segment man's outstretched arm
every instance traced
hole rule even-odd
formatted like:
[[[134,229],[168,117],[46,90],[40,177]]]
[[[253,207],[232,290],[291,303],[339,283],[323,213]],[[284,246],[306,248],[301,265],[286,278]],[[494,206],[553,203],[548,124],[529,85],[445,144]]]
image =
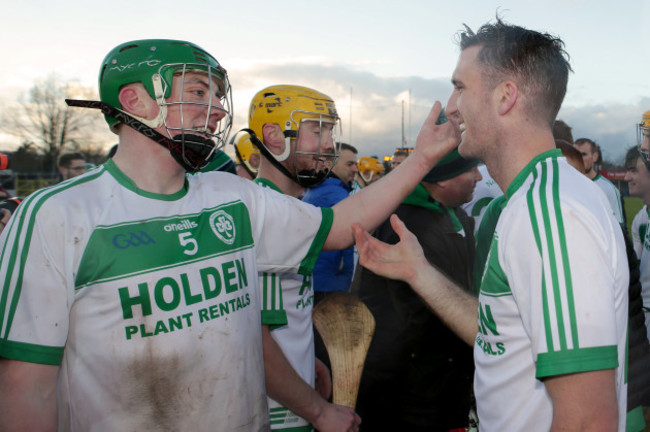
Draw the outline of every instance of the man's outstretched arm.
[[[357,248],[359,255],[359,264],[381,276],[406,282],[417,292],[439,318],[463,340],[470,345],[474,343],[478,329],[477,322],[478,300],[471,294],[466,292],[428,262],[417,239],[396,215],[392,215],[390,221],[394,230],[398,235],[401,241],[394,245],[387,244],[371,236],[358,224],[353,225]]]

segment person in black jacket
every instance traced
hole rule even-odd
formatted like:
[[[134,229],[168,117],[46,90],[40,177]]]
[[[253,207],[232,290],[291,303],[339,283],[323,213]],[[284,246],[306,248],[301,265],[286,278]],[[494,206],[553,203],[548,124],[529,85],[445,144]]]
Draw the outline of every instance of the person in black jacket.
[[[381,277],[364,268],[358,267],[352,289],[366,304],[376,319],[375,335],[369,348],[360,385],[357,407],[357,411],[363,419],[361,431],[405,430],[412,431],[446,431],[467,426],[472,399],[473,358],[471,348],[433,314],[425,303],[406,283]],[[423,181],[395,212],[417,236],[429,261],[447,273],[449,277],[471,293],[474,246],[473,221],[459,206],[470,200],[475,184],[481,177],[476,167],[478,161],[461,159],[456,148],[425,176]],[[387,243],[396,243],[399,239],[387,220],[375,231],[374,236]]]

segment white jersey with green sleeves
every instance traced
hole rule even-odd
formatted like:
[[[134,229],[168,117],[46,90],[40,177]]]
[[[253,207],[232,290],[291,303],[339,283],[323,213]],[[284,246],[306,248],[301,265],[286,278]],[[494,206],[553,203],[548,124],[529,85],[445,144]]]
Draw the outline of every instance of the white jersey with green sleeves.
[[[646,327],[648,338],[650,341],[650,213],[646,205],[638,212],[633,221],[632,227],[635,252],[637,247],[636,240],[640,241],[639,250],[637,253],[640,261],[640,274],[642,289],[642,296]]]
[[[481,181],[477,182],[472,196],[472,200],[460,206],[467,212],[468,215],[473,217],[475,221],[475,226],[474,233],[476,234],[484,213],[491,201],[495,198],[503,195],[503,193],[496,182],[490,175],[485,165],[480,165],[478,169],[481,176]]]
[[[648,212],[648,208],[645,204],[641,209],[635,216],[632,223],[630,230],[634,248],[636,255],[640,259],[643,248],[648,226],[648,222],[650,221],[650,217]]]
[[[625,375],[628,303],[627,294],[629,273],[621,229],[608,208],[605,197],[589,179],[570,166],[557,149],[536,156],[514,179],[505,194],[509,198],[496,226],[479,295],[479,330],[474,347],[476,368],[475,389],[481,431],[549,431],[551,423],[553,406],[543,383],[543,378],[565,374],[615,368],[619,413],[626,413],[626,380]],[[625,431],[625,414],[619,419],[619,431]]]
[[[59,430],[84,431],[151,430],[254,431],[268,429],[268,415],[263,368],[258,271],[310,273],[333,220],[331,213],[260,188],[248,180],[226,173],[208,173],[188,176],[184,188],[174,195],[158,195],[141,191],[111,162],[84,175],[32,194],[23,202],[2,235],[0,317],[0,357],[61,366],[57,384]],[[302,228],[287,235],[288,226]]]
[[[272,330],[271,335],[278,344],[288,361],[300,377],[312,387],[315,387],[315,359],[312,318],[313,298],[313,280],[311,275],[303,275],[292,273],[272,273],[260,272],[260,284],[265,287],[274,287],[275,299],[281,292],[281,299],[286,316],[286,325],[282,325],[275,320],[275,315],[270,315],[268,310],[262,309],[262,323],[269,325]],[[271,428],[273,430],[296,432],[308,432],[313,430],[311,424],[271,398],[268,399]],[[262,187],[269,188],[281,193],[280,189],[268,179],[259,178],[254,181]]]
[[[615,217],[621,225],[625,226],[626,223],[623,217],[623,213],[622,202],[619,190],[612,182],[600,174],[598,173],[593,180],[596,184],[605,194]]]

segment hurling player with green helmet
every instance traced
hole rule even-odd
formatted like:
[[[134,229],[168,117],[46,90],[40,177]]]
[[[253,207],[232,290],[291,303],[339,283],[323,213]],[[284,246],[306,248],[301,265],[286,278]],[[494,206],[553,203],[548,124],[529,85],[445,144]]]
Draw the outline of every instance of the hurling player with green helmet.
[[[112,131],[117,134],[119,151],[103,165],[67,181],[33,193],[22,202],[0,237],[0,335],[0,416],[3,427],[12,430],[111,431],[126,430],[256,431],[269,429],[263,360],[260,312],[261,303],[257,272],[297,272],[309,274],[320,250],[347,248],[354,242],[350,227],[357,222],[368,230],[379,224],[454,143],[452,131],[434,125],[440,106],[436,104],[424,127],[413,155],[396,172],[395,181],[364,190],[355,201],[322,210],[225,172],[200,172],[227,140],[233,114],[227,70],[208,52],[192,42],[152,38],[121,43],[107,54],[99,70],[100,101],[67,100],[69,105],[101,110]]]

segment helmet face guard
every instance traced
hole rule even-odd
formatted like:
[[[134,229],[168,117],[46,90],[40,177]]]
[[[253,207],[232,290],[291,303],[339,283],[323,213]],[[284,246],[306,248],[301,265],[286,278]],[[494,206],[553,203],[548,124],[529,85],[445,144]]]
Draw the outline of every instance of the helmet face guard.
[[[650,168],[650,111],[647,111],[643,114],[641,122],[637,125],[637,144],[640,156],[646,165]]]
[[[199,170],[208,163],[216,150],[224,147],[232,124],[232,98],[231,89],[224,70],[215,73],[211,67],[187,63],[163,65],[157,75],[160,79],[162,93],[157,93],[156,101],[160,107],[159,116],[153,120],[159,127],[162,122],[168,135],[178,146],[169,149],[172,155],[186,170],[191,172]],[[204,75],[206,79],[201,81],[207,83],[207,100],[201,101],[185,100],[186,94],[184,90],[187,80],[194,76]],[[205,119],[201,125],[191,124],[185,114],[191,107],[200,107],[205,109]],[[179,77],[177,82],[180,86],[179,93],[179,99],[170,102],[158,94],[168,94],[172,84],[173,77]],[[170,110],[178,110],[180,124],[175,126],[168,124],[168,114]],[[209,124],[215,110],[220,112],[222,117],[216,124],[216,130]],[[158,87],[154,77],[154,90]]]
[[[329,96],[305,87],[290,85],[276,85],[264,89],[256,94],[252,100],[249,112],[249,126],[252,132],[253,140],[265,158],[284,174],[303,187],[310,187],[322,182],[336,162],[338,151],[334,144],[341,132],[341,126],[334,102]],[[282,154],[273,154],[263,142],[263,127],[267,124],[276,124],[282,129],[285,139],[285,146]],[[307,135],[305,129],[315,130],[316,127],[318,131],[318,143],[305,144],[314,137]],[[293,160],[288,161],[293,151]]]
[[[100,99],[103,103],[137,120],[141,125],[135,130],[149,137],[157,132],[147,130],[147,128],[156,129],[163,125],[169,140],[164,143],[159,139],[155,140],[168,147],[173,157],[188,171],[197,171],[208,163],[215,151],[224,145],[232,123],[232,94],[226,71],[215,58],[197,45],[185,41],[158,39],[129,41],[116,47],[105,57],[99,76]],[[141,83],[160,108],[158,115],[153,119],[146,119],[123,112],[119,97],[120,90],[124,85]],[[193,78],[205,74],[206,96],[191,101],[183,90],[187,80]],[[206,116],[202,124],[190,124],[186,118],[190,104],[195,111],[197,105],[205,108]],[[105,109],[105,118],[112,130],[116,133],[116,126],[122,123],[132,124],[124,116],[107,114],[112,110]],[[180,85],[178,100],[170,101],[174,77],[179,77],[176,82]],[[179,124],[172,125],[168,121],[168,110],[178,110]],[[216,110],[220,112],[221,121],[211,125],[210,120]]]
[[[361,157],[357,163],[358,173],[359,175],[366,184],[366,185],[370,183],[375,175],[375,174],[380,175],[384,170],[383,166],[379,160],[373,157]],[[367,172],[367,174],[364,173]]]
[[[295,146],[293,164],[297,183],[304,187],[310,187],[321,183],[326,179],[337,160],[339,155],[339,143],[338,138],[341,134],[340,125],[338,118],[302,112],[300,114],[310,116],[310,118],[305,118],[301,121],[296,134],[297,138],[292,140],[291,144]],[[301,133],[306,134],[305,127],[307,124],[318,129],[318,146],[312,151],[305,151],[300,148]],[[300,166],[301,160],[307,161],[312,167]],[[328,150],[327,141],[331,141],[333,148]],[[292,120],[295,113],[299,114],[295,110],[292,114]]]

